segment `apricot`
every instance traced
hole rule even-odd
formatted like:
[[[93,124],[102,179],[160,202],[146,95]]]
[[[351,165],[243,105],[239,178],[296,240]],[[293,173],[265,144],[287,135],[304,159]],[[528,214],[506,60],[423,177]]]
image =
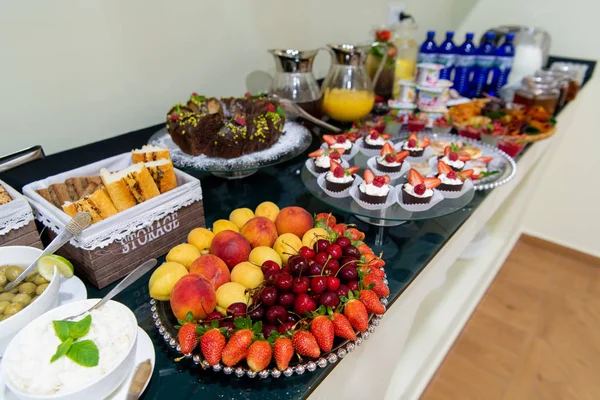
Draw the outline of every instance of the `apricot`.
[[[217,233],[211,242],[210,253],[218,257],[223,260],[230,270],[238,264],[248,260],[251,249],[249,242],[241,234],[228,230]]]
[[[291,233],[286,233],[279,236],[274,244],[273,248],[280,256],[284,265],[286,265],[289,258],[292,255],[298,254],[299,249],[302,247],[302,242],[299,237]]]
[[[286,233],[291,233],[300,238],[310,229],[313,227],[313,219],[310,213],[300,207],[294,206],[290,206],[282,209],[277,216],[275,223],[279,235]]]
[[[244,226],[246,222],[247,222],[255,216],[253,211],[248,208],[239,208],[234,210],[230,213],[229,220],[233,223],[240,229]]]
[[[308,247],[312,249],[315,243],[319,239],[328,239],[329,236],[327,232],[324,228],[312,228],[306,232],[302,238],[303,245]]]
[[[255,217],[247,222],[241,229],[240,233],[248,240],[252,248],[263,246],[271,247],[277,238],[278,236],[277,229],[274,223],[266,217]]]
[[[259,246],[254,248],[251,252],[249,256],[249,261],[253,264],[258,266],[262,266],[264,262],[268,260],[276,262],[280,267],[282,264],[282,260],[280,255],[272,248],[263,246]]]
[[[210,282],[203,277],[197,274],[187,274],[180,279],[174,286],[170,296],[170,301],[171,309],[178,320],[185,320],[188,312],[191,312],[195,320],[203,319],[215,309],[217,303],[216,298],[216,293]]]
[[[234,267],[231,272],[231,281],[235,282],[240,284],[246,288],[251,289],[258,287],[264,280],[264,275],[261,268],[252,264],[249,262],[242,262]]]
[[[213,232],[215,235],[221,231],[230,230],[235,232],[239,232],[239,228],[232,222],[228,220],[222,219],[218,220],[213,223]]]
[[[188,243],[184,243],[176,246],[171,249],[166,256],[166,261],[178,263],[184,266],[189,269],[191,265],[201,254],[200,250],[199,250],[194,246]]]
[[[203,254],[208,253],[212,240],[216,234],[205,228],[194,228],[188,235],[188,243],[192,245],[198,249]]]
[[[268,218],[275,223],[275,220],[280,211],[279,207],[273,202],[266,201],[258,205],[255,211],[255,216],[260,216]]]
[[[188,271],[193,274],[198,274],[202,276],[210,282],[215,290],[222,285],[230,281],[231,280],[229,268],[227,266],[219,257],[209,254],[204,254],[195,260]]]

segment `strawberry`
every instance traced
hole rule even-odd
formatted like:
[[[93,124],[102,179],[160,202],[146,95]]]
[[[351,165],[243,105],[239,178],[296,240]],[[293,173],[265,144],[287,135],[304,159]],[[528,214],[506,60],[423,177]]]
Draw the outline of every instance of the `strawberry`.
[[[373,140],[375,140],[379,138],[380,134],[377,130],[373,129],[371,129],[369,133],[369,137]]]
[[[288,368],[289,363],[292,358],[294,354],[294,348],[292,342],[292,340],[286,337],[280,337],[275,340],[274,345],[274,356],[276,363],[278,369],[282,371]]]
[[[349,291],[348,298],[343,297],[339,298],[345,303],[344,308],[344,314],[351,324],[354,329],[360,332],[366,331],[368,327],[368,313],[363,303],[354,297],[353,293]]]
[[[360,169],[360,166],[351,166],[346,170],[351,176],[356,174]]]
[[[385,308],[374,291],[367,289],[359,291],[360,301],[362,302],[369,313],[374,313],[380,315],[385,312]]]
[[[488,156],[486,157],[481,157],[477,158],[477,161],[480,161],[487,164],[488,163],[494,158],[492,156]]]
[[[429,138],[426,135],[420,143],[420,147],[424,148],[428,147],[431,143]]]
[[[216,328],[219,322],[215,320],[216,324],[212,325],[216,327],[214,327],[205,331],[200,338],[200,348],[203,356],[210,365],[217,365],[221,359],[221,356],[226,344],[226,339],[220,329]]]
[[[437,178],[427,177],[429,178],[424,178],[424,183],[427,189],[433,189],[441,184],[441,180]]]
[[[310,327],[310,331],[314,336],[320,348],[324,352],[328,352],[332,349],[333,345],[334,337],[334,327],[333,323],[327,316],[323,315],[319,315],[312,320]]]
[[[395,161],[399,163],[403,162],[408,156],[409,156],[410,152],[406,150],[403,150],[395,155]]]
[[[320,213],[315,216],[315,226],[324,228],[329,227],[333,227],[336,223],[336,218],[330,213]]]
[[[365,264],[372,268],[380,268],[384,266],[385,262],[380,258],[376,256],[372,253],[367,253],[362,255],[365,260]]]
[[[349,320],[342,314],[335,311],[332,315],[334,330],[335,335],[344,339],[351,340],[356,340],[356,335]]]
[[[250,345],[247,351],[246,361],[250,369],[255,372],[258,372],[266,368],[269,364],[271,360],[272,356],[272,350],[271,346],[267,341],[261,340],[257,340]]]
[[[335,136],[331,135],[323,135],[323,140],[330,146],[336,143],[337,141]]]
[[[347,229],[347,225],[342,223],[336,223],[332,228],[333,231],[340,236],[343,236]]]
[[[332,158],[339,158],[339,154],[340,155],[344,154],[346,150],[343,148],[334,148],[329,150],[329,157]],[[335,154],[337,154],[337,156],[331,156]]]
[[[333,160],[331,160],[330,163],[330,171],[334,173],[337,168],[343,168],[340,163],[337,162]]]
[[[364,173],[364,180],[366,184],[372,184],[375,177],[374,173],[371,170],[367,169]]]
[[[370,273],[363,278],[363,286],[366,288],[370,288],[377,296],[381,297],[385,297],[389,296],[390,292],[387,286],[380,277],[376,276],[376,274]]]
[[[276,108],[275,108],[274,104],[270,103],[266,105],[266,111],[269,112],[275,113],[276,112]]]
[[[238,116],[235,118],[235,122],[239,125],[244,126],[246,125],[246,121],[244,117],[242,116]]]
[[[358,132],[349,132],[343,135],[350,141],[354,143],[355,141],[359,139],[360,135]]]
[[[373,254],[373,253],[371,249],[367,244],[363,243],[357,247],[357,248],[361,254],[369,253]]]
[[[336,135],[335,138],[337,143],[341,144],[345,143],[348,139],[343,135]]]
[[[468,169],[470,170],[464,170],[458,173],[459,178],[464,181],[465,180],[473,176],[474,170],[472,169]]]
[[[424,180],[422,176],[418,171],[413,168],[412,167],[409,171],[408,176],[408,181],[410,185],[414,187],[415,186],[419,184],[424,183]]]
[[[222,352],[222,360],[225,365],[229,366],[233,366],[246,357],[248,347],[252,344],[252,340],[256,334],[260,333],[262,329],[262,323],[257,323],[253,326],[250,317],[244,318],[239,317],[234,320],[234,325],[237,329],[230,338]]]
[[[469,161],[472,158],[468,155],[464,154],[460,154],[458,157],[459,160],[463,162]]]
[[[395,150],[390,142],[385,142],[380,153],[381,156],[385,156],[387,154],[395,154]]]
[[[311,158],[316,158],[320,157],[325,154],[325,149],[321,148],[318,149],[308,154],[308,157]]]
[[[297,353],[303,356],[314,358],[318,358],[320,355],[320,351],[319,346],[316,339],[313,334],[307,331],[303,330],[295,331],[292,337],[292,343]]]
[[[418,142],[418,138],[417,134],[413,133],[411,133],[408,138],[409,142],[411,140],[415,140],[413,141]]]
[[[377,278],[381,279],[385,277],[385,273],[381,268],[377,268],[366,265],[362,265],[364,266],[359,267],[360,271],[364,274],[365,278],[369,275],[373,275],[376,279]]]
[[[450,151],[451,153],[451,148],[450,146],[446,146],[444,149],[444,153],[443,154],[445,157],[449,157]]]
[[[447,174],[453,171],[451,167],[441,160],[438,160],[438,164],[437,165],[438,169],[438,173],[440,174],[449,175]]]
[[[178,340],[183,354],[188,354],[192,352],[196,346],[198,342],[198,335],[196,332],[197,323],[185,322],[181,327],[178,332]]]
[[[358,228],[349,228],[346,232],[345,236],[349,238],[352,241],[361,241],[365,238],[365,234],[357,229]]]
[[[391,139],[392,135],[393,134],[380,134],[380,136],[384,138],[386,140],[387,140]]]

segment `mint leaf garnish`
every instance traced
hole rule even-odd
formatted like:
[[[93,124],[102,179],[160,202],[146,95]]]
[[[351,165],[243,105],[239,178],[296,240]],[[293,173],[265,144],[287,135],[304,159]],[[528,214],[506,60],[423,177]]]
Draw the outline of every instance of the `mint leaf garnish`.
[[[91,315],[88,314],[86,317],[74,323],[70,328],[70,336],[75,339],[83,338],[89,331],[91,325],[92,319]]]
[[[67,339],[57,346],[57,348],[56,352],[52,357],[50,361],[52,363],[54,362],[61,357],[67,354],[67,353],[73,344],[74,339],[73,339],[69,337]]]
[[[94,367],[98,365],[99,359],[99,351],[96,345],[93,341],[89,340],[84,340],[73,343],[67,351],[66,356],[79,365],[85,367]]]
[[[53,324],[55,332],[58,338],[63,342],[69,338],[70,338],[70,325],[74,323],[73,322],[67,321],[53,321]]]

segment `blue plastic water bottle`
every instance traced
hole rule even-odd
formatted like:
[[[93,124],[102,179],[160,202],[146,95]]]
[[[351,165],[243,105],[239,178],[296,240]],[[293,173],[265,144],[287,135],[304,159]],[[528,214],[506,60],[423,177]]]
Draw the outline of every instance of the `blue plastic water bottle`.
[[[494,68],[492,74],[492,82],[488,90],[489,94],[495,96],[499,94],[501,88],[507,83],[509,74],[510,74],[515,53],[514,44],[513,46],[514,33],[507,33],[504,42],[497,48]]]
[[[418,63],[435,63],[437,58],[438,47],[436,45],[434,41],[435,35],[435,31],[428,31],[426,39],[421,46],[418,58]]]
[[[451,75],[454,68],[455,64],[457,49],[455,45],[452,40],[454,36],[454,32],[449,30],[446,34],[446,39],[440,46],[438,50],[437,60],[436,62],[445,66],[440,72],[440,79],[451,79]]]
[[[473,79],[471,85],[471,89],[469,93],[470,97],[480,97],[482,94],[485,86],[487,85],[490,74],[494,66],[496,49],[493,43],[495,36],[495,32],[487,32],[483,42],[477,51],[476,56]]]
[[[475,64],[476,54],[477,49],[473,42],[474,34],[472,33],[467,33],[465,42],[460,46],[457,52],[458,53],[456,58],[454,80],[454,88],[463,96],[468,96],[471,79],[471,75]]]

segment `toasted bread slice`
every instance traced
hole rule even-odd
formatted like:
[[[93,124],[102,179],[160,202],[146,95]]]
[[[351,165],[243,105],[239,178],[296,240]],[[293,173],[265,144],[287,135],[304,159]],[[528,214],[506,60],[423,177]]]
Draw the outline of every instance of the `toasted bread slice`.
[[[166,160],[162,159],[164,160],[160,160],[149,162],[145,162],[144,164],[148,169],[150,173],[160,192],[160,193],[164,193],[177,187],[177,181],[172,162],[170,160]]]
[[[37,192],[37,193],[50,203],[56,206],[58,206],[58,205],[54,203],[53,199],[49,190],[49,189],[46,188],[35,191]]]
[[[159,195],[160,193],[157,186],[145,165],[140,163],[114,173],[110,173],[106,169],[102,169],[100,172],[103,183],[118,210],[122,211],[144,201],[148,200]]]
[[[11,197],[5,189],[0,184],[0,205],[6,204],[13,200],[12,199]]]
[[[92,223],[95,223],[107,218],[118,213],[118,211],[114,205],[105,189],[98,189],[90,196],[75,202],[66,202],[62,207],[63,209],[68,215],[73,216],[78,212],[90,212],[92,219]]]
[[[78,200],[78,197],[71,197],[71,194],[70,194],[66,184],[62,183],[56,184],[51,184],[48,189],[54,194],[53,199],[57,200],[53,203],[60,205],[66,203],[64,202],[69,202]]]
[[[133,163],[146,162],[150,162],[160,160],[170,160],[170,154],[168,149],[150,145],[145,145],[140,149],[132,150],[132,159]]]

